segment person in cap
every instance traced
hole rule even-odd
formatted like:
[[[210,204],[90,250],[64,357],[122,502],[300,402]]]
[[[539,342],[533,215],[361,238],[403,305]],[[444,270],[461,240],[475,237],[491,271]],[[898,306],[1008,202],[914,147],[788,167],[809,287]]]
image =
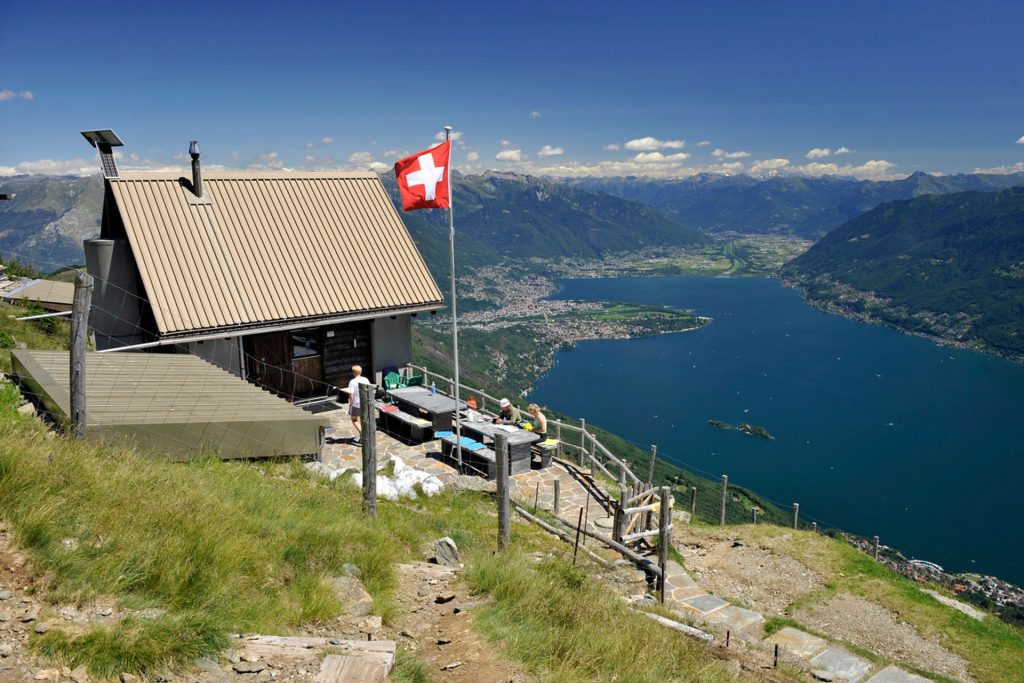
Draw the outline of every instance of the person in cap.
[[[500,407],[500,412],[493,422],[496,424],[508,424],[519,425],[523,420],[521,413],[507,398],[502,398],[499,403]]]

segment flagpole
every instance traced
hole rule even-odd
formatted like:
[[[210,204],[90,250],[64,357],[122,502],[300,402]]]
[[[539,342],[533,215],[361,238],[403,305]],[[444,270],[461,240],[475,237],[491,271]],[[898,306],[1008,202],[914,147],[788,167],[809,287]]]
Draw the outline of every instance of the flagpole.
[[[461,418],[458,403],[461,396],[458,342],[457,311],[455,266],[453,207],[453,196],[451,180],[451,161],[452,157],[450,147],[447,167],[445,171],[448,177],[449,206],[448,211],[450,259],[450,277],[454,371],[454,397],[456,402],[455,419],[456,450],[459,474],[463,474],[463,464],[461,448]],[[452,126],[444,126],[446,142],[450,141]]]

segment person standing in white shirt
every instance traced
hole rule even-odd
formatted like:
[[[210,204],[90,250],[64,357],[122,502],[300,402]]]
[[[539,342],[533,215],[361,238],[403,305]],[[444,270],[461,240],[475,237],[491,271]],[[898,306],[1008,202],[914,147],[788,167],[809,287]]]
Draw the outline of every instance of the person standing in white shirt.
[[[348,383],[349,399],[349,406],[348,413],[351,419],[356,432],[353,443],[360,444],[361,429],[360,420],[361,401],[359,388],[360,384],[369,384],[369,380],[362,376],[362,367],[355,364],[352,368],[353,379]]]

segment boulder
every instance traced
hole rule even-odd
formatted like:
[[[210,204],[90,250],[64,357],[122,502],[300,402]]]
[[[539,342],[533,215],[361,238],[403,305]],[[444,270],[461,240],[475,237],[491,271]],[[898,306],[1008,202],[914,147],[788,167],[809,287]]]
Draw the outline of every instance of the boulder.
[[[456,543],[449,537],[444,537],[435,541],[434,546],[434,553],[437,564],[447,566],[458,567],[460,563],[460,555]]]

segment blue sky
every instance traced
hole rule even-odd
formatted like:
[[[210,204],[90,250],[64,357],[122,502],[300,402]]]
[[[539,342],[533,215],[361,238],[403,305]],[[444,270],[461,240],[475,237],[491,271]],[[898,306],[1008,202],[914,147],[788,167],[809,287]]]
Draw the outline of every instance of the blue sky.
[[[401,154],[427,147],[448,122],[460,133],[454,163],[463,170],[501,169],[560,175],[647,175],[678,178],[698,171],[823,174],[892,177],[920,170],[945,173],[1024,169],[1024,2],[754,2],[336,3],[224,2],[214,3],[0,1],[0,123],[10,132],[0,142],[0,173],[89,172],[98,167],[79,130],[111,126],[126,142],[121,167],[185,169],[188,141],[200,139],[207,165],[237,168],[386,168]]]

